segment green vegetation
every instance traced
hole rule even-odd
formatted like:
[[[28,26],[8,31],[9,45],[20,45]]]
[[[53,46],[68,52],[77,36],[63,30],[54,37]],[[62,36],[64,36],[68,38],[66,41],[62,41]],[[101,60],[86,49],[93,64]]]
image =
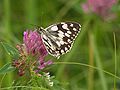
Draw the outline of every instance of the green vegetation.
[[[114,5],[110,9],[113,16],[108,15],[107,17],[100,16],[100,15],[93,12],[85,13],[82,8],[82,4],[88,0],[0,0],[0,90],[15,90],[30,90],[120,90],[120,73],[119,69],[120,67],[120,0]],[[45,28],[50,25],[58,22],[62,22],[65,21],[74,21],[80,23],[82,27],[81,31],[76,39],[70,52],[61,56],[59,60],[49,55],[46,59],[54,60],[54,64],[48,67],[47,69],[53,77],[50,78],[53,80],[53,87],[46,86],[46,81],[44,76],[40,78],[35,75],[30,81],[23,76],[18,76],[15,68],[11,64],[13,60],[19,56],[17,50],[15,49],[17,44],[23,43],[23,32],[26,30],[33,30],[37,26],[41,26]],[[25,80],[29,83],[24,82]]]

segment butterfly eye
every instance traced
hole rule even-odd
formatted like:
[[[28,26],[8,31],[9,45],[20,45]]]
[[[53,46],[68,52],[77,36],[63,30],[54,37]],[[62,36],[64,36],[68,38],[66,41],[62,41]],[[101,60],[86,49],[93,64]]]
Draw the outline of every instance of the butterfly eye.
[[[37,27],[37,31],[40,35],[42,33],[44,29],[41,27]]]

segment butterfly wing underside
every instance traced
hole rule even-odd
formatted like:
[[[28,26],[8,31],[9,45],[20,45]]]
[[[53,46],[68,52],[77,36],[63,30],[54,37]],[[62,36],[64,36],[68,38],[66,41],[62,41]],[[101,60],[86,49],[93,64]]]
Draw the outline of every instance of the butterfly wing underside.
[[[79,23],[73,22],[60,22],[62,23],[54,24],[45,29],[46,34],[42,34],[42,39],[49,54],[53,55],[51,56],[59,57],[59,56],[68,52],[69,52],[69,51],[71,48],[74,41],[81,29],[81,25]]]

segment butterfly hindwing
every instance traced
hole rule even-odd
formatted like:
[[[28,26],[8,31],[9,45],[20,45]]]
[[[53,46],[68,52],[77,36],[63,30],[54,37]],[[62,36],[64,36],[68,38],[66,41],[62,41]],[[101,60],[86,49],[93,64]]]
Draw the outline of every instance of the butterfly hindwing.
[[[57,57],[63,54],[68,52],[71,48],[74,41],[81,29],[81,28],[80,24],[79,24],[75,22],[60,22],[62,23],[54,24],[45,29],[46,33],[47,34],[42,34],[43,41],[46,47],[48,52],[52,55]]]

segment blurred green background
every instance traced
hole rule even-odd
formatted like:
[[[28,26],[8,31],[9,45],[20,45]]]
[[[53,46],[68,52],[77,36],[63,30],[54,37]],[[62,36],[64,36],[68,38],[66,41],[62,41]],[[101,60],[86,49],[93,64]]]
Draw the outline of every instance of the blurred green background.
[[[113,90],[114,86],[115,83],[116,87],[116,90],[120,90],[120,79],[117,78],[115,82],[114,78],[115,77],[102,71],[103,69],[108,72],[115,74],[116,71],[116,76],[120,77],[120,70],[119,72],[120,64],[120,1],[118,0],[118,4],[112,7],[112,12],[114,12],[116,16],[114,19],[105,21],[100,18],[99,15],[95,15],[94,13],[89,14],[85,14],[81,6],[82,3],[86,2],[86,0],[0,0],[0,41],[9,43],[11,45],[15,47],[16,44],[22,43],[23,36],[23,32],[28,29],[32,29],[36,27],[35,25],[41,26],[45,28],[46,27],[52,24],[63,21],[75,21],[81,24],[82,28],[81,32],[78,36],[72,48],[71,52],[61,56],[59,60],[55,60],[56,59],[51,56],[49,56],[53,59],[57,62],[75,62],[89,65],[100,68],[102,70],[100,70],[93,68],[88,67],[90,66],[71,64],[61,64],[53,65],[50,69],[51,73],[61,82],[63,87],[67,90]],[[4,75],[0,75],[0,86],[3,87],[8,87],[12,84],[15,79],[16,73],[13,72],[6,75],[5,75],[4,79],[2,79]],[[6,53],[1,44],[0,47],[0,67],[1,67],[5,64],[12,61],[11,57]],[[115,33],[116,41],[116,50],[115,49],[113,32]],[[115,52],[116,51],[116,55]]]

